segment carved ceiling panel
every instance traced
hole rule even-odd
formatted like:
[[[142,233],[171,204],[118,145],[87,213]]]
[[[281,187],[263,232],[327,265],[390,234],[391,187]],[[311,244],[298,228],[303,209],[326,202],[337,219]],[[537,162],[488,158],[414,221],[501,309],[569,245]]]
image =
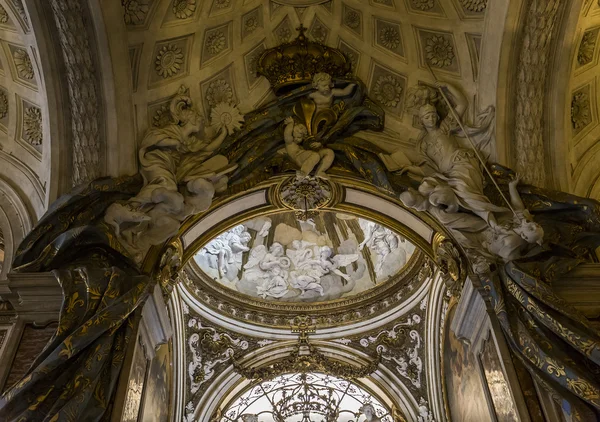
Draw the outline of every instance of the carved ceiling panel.
[[[256,75],[256,58],[266,49],[295,38],[299,24],[306,26],[308,38],[339,48],[352,61],[353,73],[369,86],[371,96],[388,111],[385,128],[390,134],[401,133],[404,143],[419,135],[412,123],[412,114],[405,110],[404,95],[407,88],[422,81],[433,82],[427,61],[439,78],[458,82],[468,96],[475,96],[479,53],[482,44],[483,20],[487,3],[483,0],[349,0],[335,2],[309,1],[237,0],[142,0],[123,2],[123,15],[127,25],[135,102],[138,114],[137,131],[139,136],[156,121],[156,113],[182,84],[190,88],[192,97],[202,101],[204,116],[209,117],[214,100],[209,100],[206,95],[215,95],[218,81],[221,93],[236,103],[244,114],[269,97],[270,86],[265,79]]]
[[[26,183],[33,186],[40,195],[40,198],[31,198],[32,202],[44,203],[46,187],[50,176],[49,167],[47,161],[50,157],[49,130],[46,120],[47,105],[46,94],[41,82],[42,78],[35,35],[31,30],[29,16],[26,8],[21,0],[2,0],[0,4],[0,162],[10,162],[13,167],[0,165],[0,177],[18,184]],[[26,181],[19,181],[26,175]]]
[[[569,93],[570,105],[567,109],[565,128],[565,133],[568,155],[568,164],[564,166],[564,157],[556,156],[554,165],[567,168],[569,186],[563,186],[578,195],[600,199],[600,171],[597,164],[600,160],[600,127],[599,113],[600,95],[598,89],[600,45],[598,41],[600,34],[600,4],[596,1],[589,1],[584,4],[579,21],[576,34],[572,35],[575,48],[570,77]]]

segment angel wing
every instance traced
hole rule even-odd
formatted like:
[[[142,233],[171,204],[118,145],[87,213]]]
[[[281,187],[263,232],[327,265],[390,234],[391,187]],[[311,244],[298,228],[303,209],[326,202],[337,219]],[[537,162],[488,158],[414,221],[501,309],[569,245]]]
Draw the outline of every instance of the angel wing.
[[[244,269],[248,269],[252,268],[256,266],[263,260],[267,253],[267,248],[263,245],[259,245],[250,250],[248,262],[244,265]]]
[[[331,258],[331,259],[335,265],[336,268],[343,267],[344,267],[358,260],[359,258],[359,254],[338,254]]]

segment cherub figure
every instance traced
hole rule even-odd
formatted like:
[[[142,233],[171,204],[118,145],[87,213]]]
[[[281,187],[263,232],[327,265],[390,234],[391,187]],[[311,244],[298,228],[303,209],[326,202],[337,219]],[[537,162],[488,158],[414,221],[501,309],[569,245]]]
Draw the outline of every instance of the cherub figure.
[[[312,85],[317,91],[311,93],[307,96],[316,104],[316,113],[323,109],[331,107],[335,97],[344,97],[351,94],[356,86],[356,84],[352,83],[348,85],[343,89],[335,88],[330,75],[326,73],[317,73],[313,76]]]
[[[332,164],[335,156],[333,150],[323,147],[322,143],[315,141],[308,144],[312,150],[306,149],[302,147],[302,143],[306,140],[308,133],[306,126],[295,123],[293,117],[287,117],[284,122],[286,126],[284,131],[285,151],[292,161],[301,168],[297,173],[298,177],[303,178],[308,177],[313,170],[317,167],[315,177],[327,179],[326,172]]]

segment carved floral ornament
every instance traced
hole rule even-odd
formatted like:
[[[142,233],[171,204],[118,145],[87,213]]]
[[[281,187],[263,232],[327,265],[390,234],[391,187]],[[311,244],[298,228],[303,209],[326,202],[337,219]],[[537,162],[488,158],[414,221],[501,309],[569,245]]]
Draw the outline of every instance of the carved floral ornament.
[[[481,12],[485,10],[486,9],[488,0],[460,0],[461,5],[467,10],[471,12]]]
[[[173,0],[173,4],[172,8],[173,12],[177,18],[182,19],[186,19],[192,16],[196,9],[196,0]]]
[[[184,59],[184,55],[181,49],[175,45],[169,44],[170,45],[163,46],[158,53],[156,58],[155,65],[156,72],[165,79],[175,75],[180,72]]]
[[[34,71],[32,63],[30,57],[28,53],[25,49],[20,48],[16,48],[13,52],[13,56],[18,75],[20,77],[24,79],[31,80],[34,78]]]
[[[435,6],[434,0],[411,0],[411,2],[414,7],[423,11],[426,11],[431,9]]]
[[[446,37],[439,35],[432,35],[426,39],[425,51],[427,61],[433,66],[442,68],[451,66],[455,57],[454,49],[450,42]]]
[[[131,25],[138,25],[143,24],[149,11],[150,5],[150,0],[121,0],[124,11],[124,19],[126,24]]]
[[[36,107],[27,107],[24,112],[24,126],[25,132],[27,139],[31,145],[37,146],[42,144],[43,137],[42,120],[41,110]]]

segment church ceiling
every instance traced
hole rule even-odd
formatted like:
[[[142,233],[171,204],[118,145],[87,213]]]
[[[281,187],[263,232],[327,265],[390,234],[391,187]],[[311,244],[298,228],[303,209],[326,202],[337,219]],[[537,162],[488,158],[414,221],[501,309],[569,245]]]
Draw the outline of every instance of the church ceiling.
[[[44,202],[46,194],[45,186],[49,175],[46,169],[47,160],[49,153],[49,135],[46,110],[47,106],[46,96],[41,79],[41,70],[38,59],[38,46],[29,22],[29,17],[21,0],[0,1],[0,157],[3,163],[0,175],[17,184],[25,184],[32,189],[32,202]]]
[[[413,125],[413,116],[404,107],[407,88],[424,80],[431,83],[433,79],[426,65],[427,60],[439,78],[457,82],[469,96],[475,95],[478,64],[482,43],[483,20],[487,3],[483,0],[353,0],[337,1],[201,0],[123,0],[124,17],[128,30],[128,40],[139,136],[150,126],[163,124],[168,101],[182,84],[190,88],[192,97],[198,99],[206,117],[214,106],[221,101],[236,103],[243,112],[248,112],[271,98],[271,91],[267,79],[256,76],[256,60],[264,50],[295,38],[299,24],[306,26],[308,38],[339,48],[351,60],[354,74],[364,81],[372,98],[385,108],[387,131],[403,133],[402,140],[407,141],[419,132]]]
[[[579,20],[577,33],[574,40],[576,48],[571,71],[569,91],[570,103],[567,130],[565,134],[567,139],[569,158],[567,171],[569,175],[571,185],[570,190],[579,195],[600,198],[600,173],[596,164],[600,159],[600,134],[599,115],[600,93],[598,89],[600,46],[599,38],[600,32],[600,4],[596,1],[587,1]]]

